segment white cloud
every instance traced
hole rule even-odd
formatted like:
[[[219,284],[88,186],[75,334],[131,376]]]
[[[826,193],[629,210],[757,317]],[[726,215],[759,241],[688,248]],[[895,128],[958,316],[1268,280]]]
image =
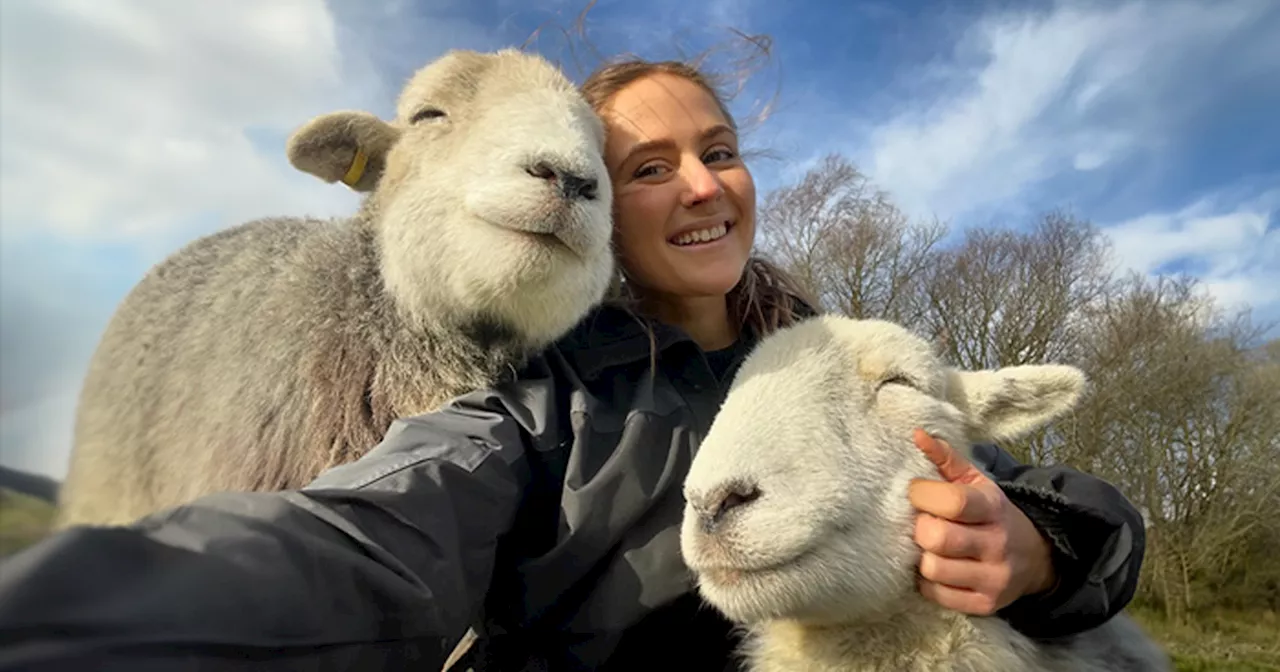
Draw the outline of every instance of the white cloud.
[[[1148,214],[1103,229],[1113,242],[1116,259],[1120,266],[1151,275],[1179,264],[1202,281],[1205,287],[1225,308],[1251,307],[1264,315],[1280,310],[1280,222],[1272,222],[1280,208],[1280,190],[1274,189],[1242,202],[1233,195],[1224,193],[1208,196],[1176,211]]]
[[[1162,0],[1118,3],[1059,3],[1048,13],[1005,13],[982,18],[965,33],[955,52],[919,72],[910,98],[886,120],[872,120],[863,148],[854,153],[860,164],[913,215],[955,218],[993,205],[1010,204],[1041,180],[1074,171],[1095,171],[1136,152],[1161,148],[1171,123],[1213,94],[1212,84],[1240,73],[1255,72],[1280,56],[1280,45],[1272,44],[1238,60],[1226,59],[1226,70],[1215,71],[1209,81],[1185,81],[1185,70],[1225,47],[1272,5],[1266,0],[1245,0],[1208,3]]]
[[[171,233],[199,214],[216,214],[216,226],[249,217],[286,212],[340,213],[355,204],[352,196],[287,167],[282,146],[260,150],[245,131],[285,134],[312,116],[338,106],[368,102],[361,92],[344,89],[333,18],[322,0],[227,0],[217,3],[158,0],[33,0],[3,3],[0,38],[0,130],[5,161],[0,176],[0,218],[8,235],[34,228],[80,237],[115,238]]]

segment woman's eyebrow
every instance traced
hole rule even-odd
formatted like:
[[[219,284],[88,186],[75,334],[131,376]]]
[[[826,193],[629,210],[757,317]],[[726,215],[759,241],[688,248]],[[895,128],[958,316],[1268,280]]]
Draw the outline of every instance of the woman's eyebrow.
[[[674,146],[674,141],[668,138],[651,140],[638,143],[630,149],[619,165],[626,165],[635,155],[659,149],[668,149]],[[702,131],[699,135],[699,141],[703,142],[722,133],[734,134],[733,129],[725,124],[716,124]]]

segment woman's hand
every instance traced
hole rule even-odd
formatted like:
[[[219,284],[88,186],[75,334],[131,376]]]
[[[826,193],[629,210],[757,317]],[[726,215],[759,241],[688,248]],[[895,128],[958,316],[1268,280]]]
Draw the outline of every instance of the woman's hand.
[[[918,512],[914,539],[922,550],[919,568],[921,576],[919,589],[924,596],[947,608],[971,614],[991,615],[1024,595],[1046,591],[1053,586],[1055,580],[1050,544],[1019,508],[1008,500],[999,486],[948,445],[917,428],[913,438],[916,444],[937,466],[944,481],[916,479],[909,485],[909,499]]]

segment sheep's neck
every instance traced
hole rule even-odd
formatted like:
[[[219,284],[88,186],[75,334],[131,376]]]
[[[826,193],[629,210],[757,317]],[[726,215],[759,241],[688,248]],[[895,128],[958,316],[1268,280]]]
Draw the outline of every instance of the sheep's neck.
[[[989,654],[1003,647],[980,646],[981,642],[1009,638],[1009,627],[997,619],[972,619],[960,613],[916,603],[894,615],[863,623],[819,625],[783,620],[766,622],[754,628],[750,652],[753,672],[770,672],[801,669],[816,672],[928,671],[937,672],[995,672],[1024,669],[1026,663],[1011,656],[1008,660],[993,660]]]
[[[483,320],[455,317],[460,311],[441,306],[433,311],[415,310],[393,299],[379,279],[381,262],[375,229],[369,220],[377,214],[374,205],[367,201],[360,215],[365,220],[361,235],[364,277],[351,285],[364,288],[367,294],[352,300],[352,305],[373,308],[367,316],[361,309],[334,318],[345,338],[352,343],[369,343],[371,359],[349,362],[348,366],[364,369],[363,387],[369,431],[379,438],[394,419],[430,412],[451,398],[472,390],[489,387],[513,375],[529,353],[513,331]],[[337,348],[328,347],[323,350],[332,355]],[[365,352],[364,347],[353,347],[352,352]]]
[[[515,368],[523,364],[527,353],[513,332],[498,325],[479,320],[456,323],[408,322],[401,320],[402,327],[390,335],[387,349],[380,361],[378,375],[396,379],[393,384],[377,386],[400,393],[388,401],[398,417],[429,412],[448,399],[468,391],[489,387],[514,375]]]
[[[429,412],[451,398],[472,390],[489,387],[515,373],[514,368],[523,364],[530,350],[514,330],[490,320],[462,315],[466,309],[455,306],[433,306],[409,305],[394,298],[380,281],[361,283],[373,292],[363,300],[374,307],[378,317],[372,324],[380,325],[377,333],[355,337],[374,339],[378,357],[367,386],[375,431],[382,432],[392,419]],[[373,277],[381,277],[382,261],[376,225],[380,204],[370,197],[363,202],[357,217],[360,221],[365,273]]]

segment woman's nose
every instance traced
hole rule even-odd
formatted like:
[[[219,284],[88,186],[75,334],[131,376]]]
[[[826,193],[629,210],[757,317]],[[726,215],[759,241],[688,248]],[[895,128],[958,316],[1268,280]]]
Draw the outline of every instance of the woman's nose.
[[[719,198],[723,192],[723,188],[718,176],[699,160],[686,163],[682,170],[683,176],[688,188],[684,192],[684,204],[687,208],[701,203]]]

